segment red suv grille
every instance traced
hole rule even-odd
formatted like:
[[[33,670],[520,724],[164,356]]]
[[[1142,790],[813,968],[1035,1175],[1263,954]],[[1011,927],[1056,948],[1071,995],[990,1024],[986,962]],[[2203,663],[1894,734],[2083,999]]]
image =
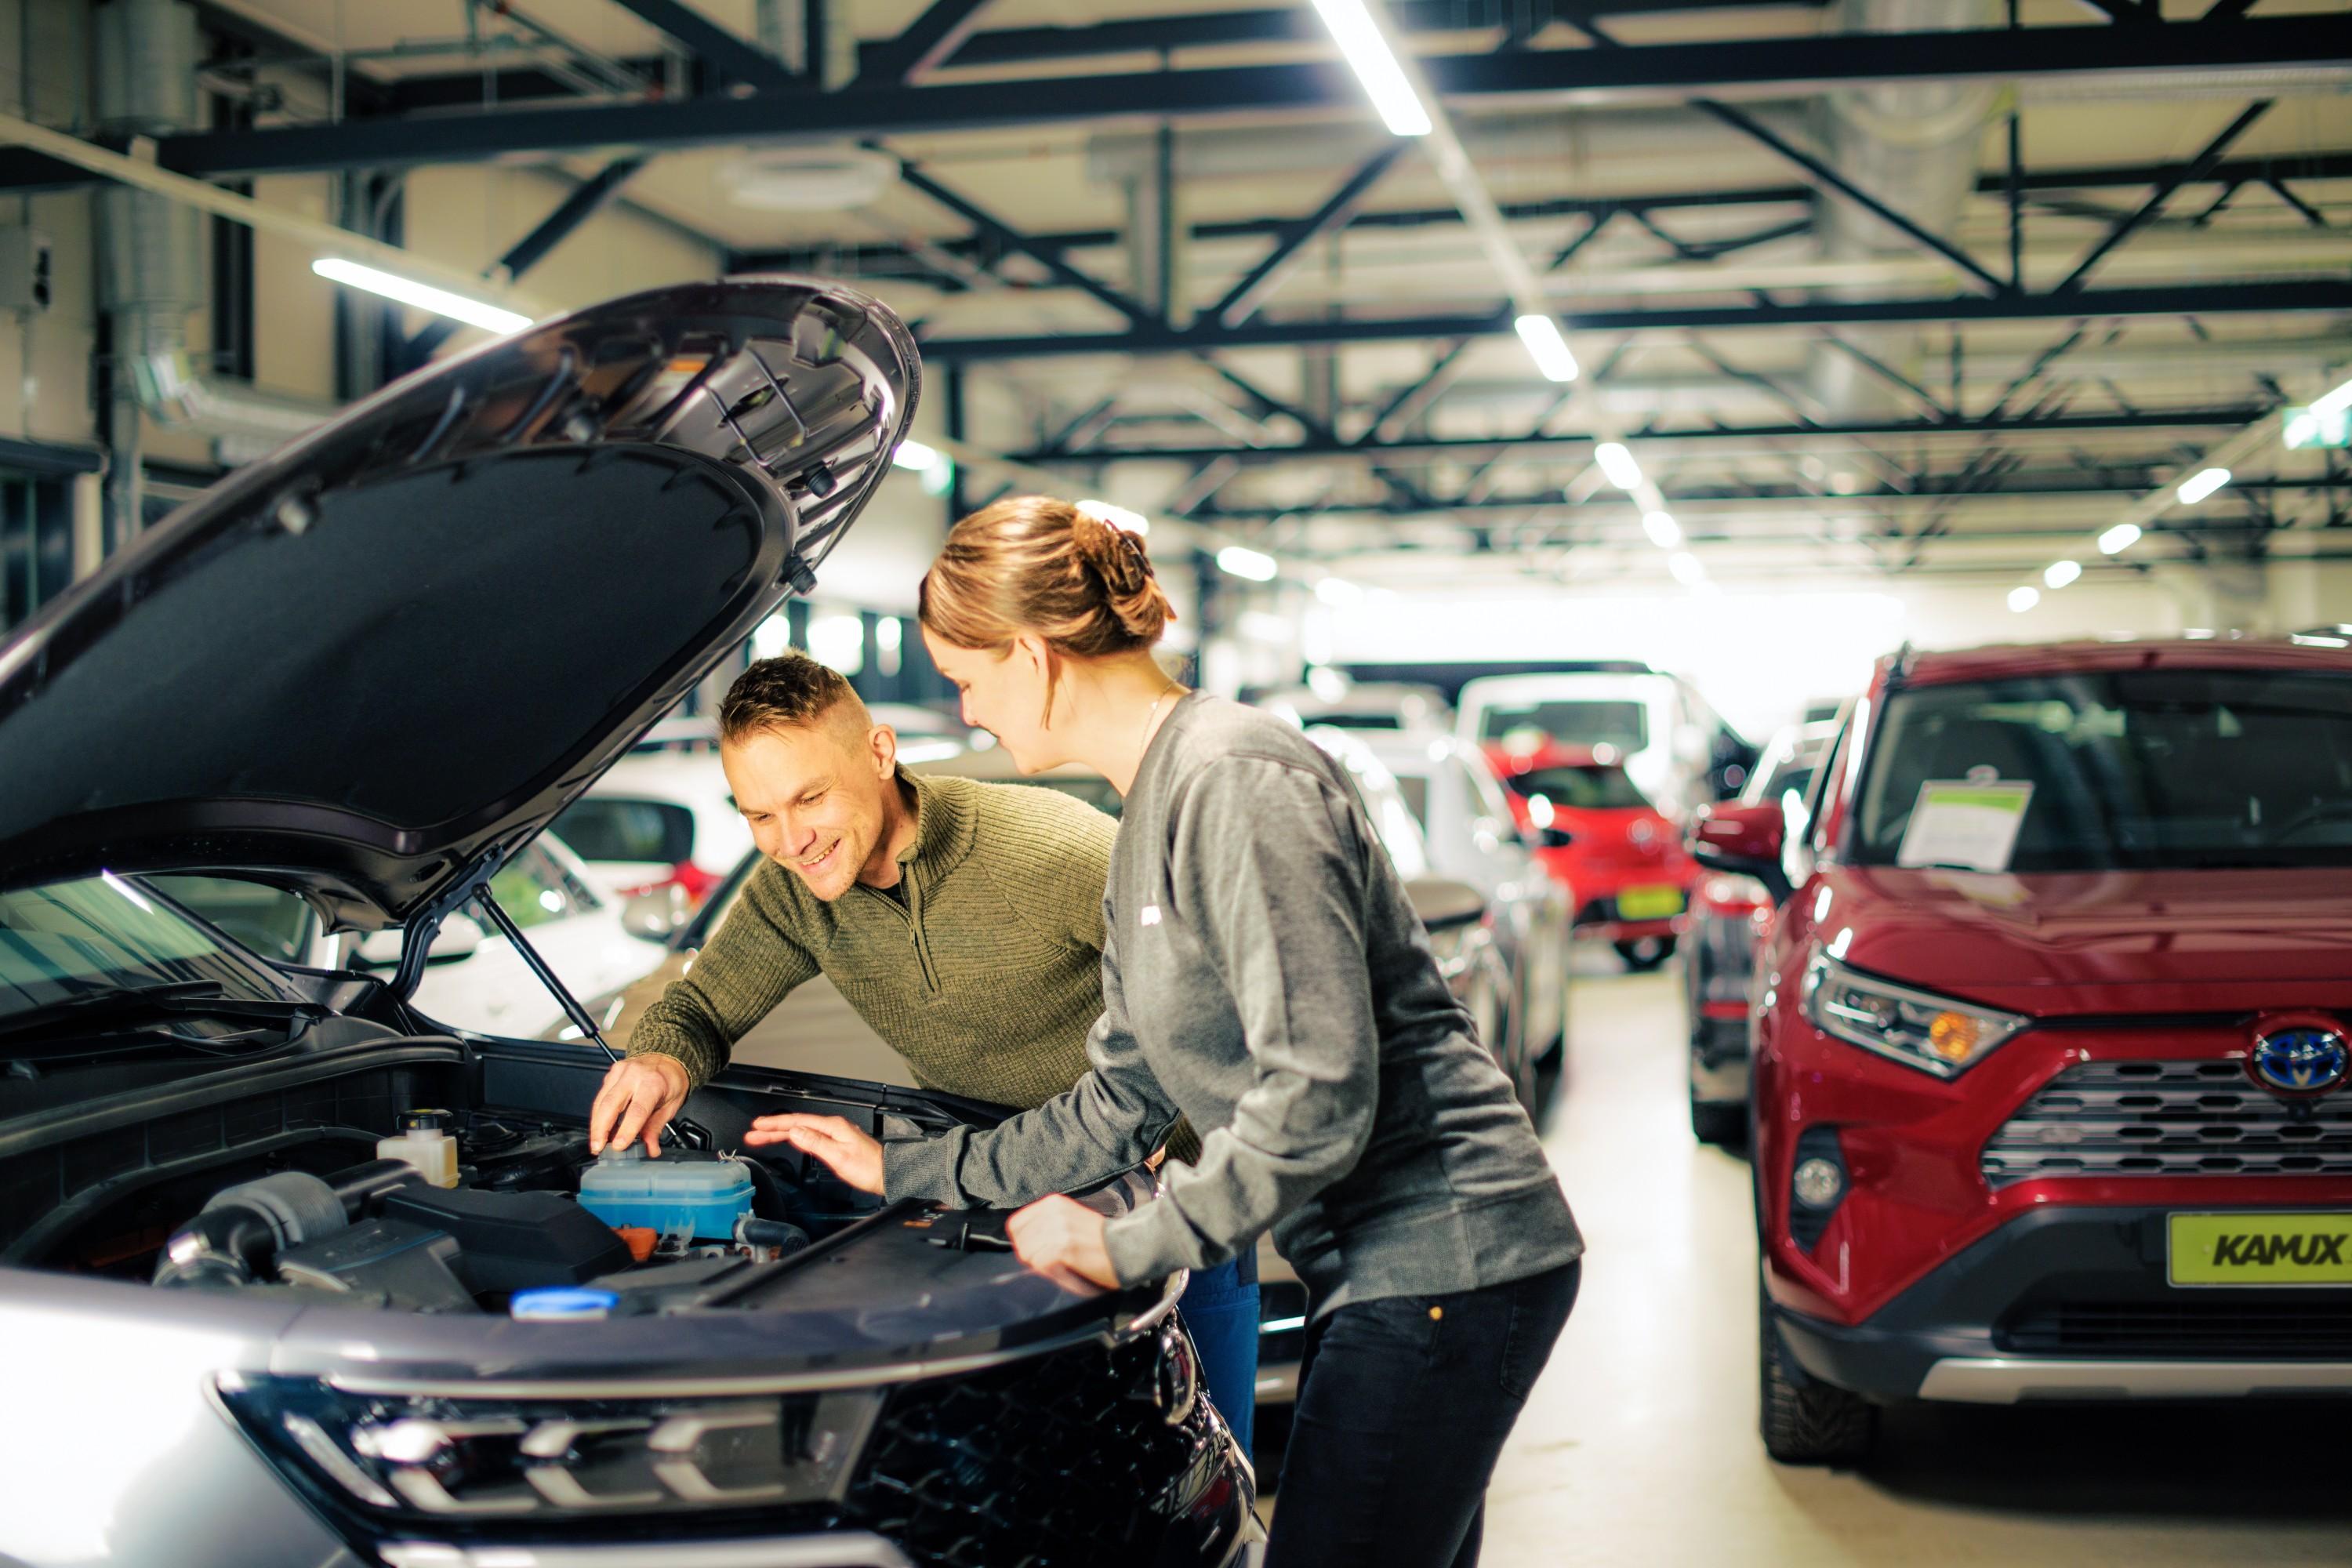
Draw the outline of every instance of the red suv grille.
[[[2352,1174],[2352,1093],[2294,1110],[2253,1086],[2235,1061],[2103,1061],[2080,1064],[2061,1074],[2032,1097],[1988,1141],[1980,1154],[1980,1170],[1995,1188],[2023,1180],[2062,1176]]]

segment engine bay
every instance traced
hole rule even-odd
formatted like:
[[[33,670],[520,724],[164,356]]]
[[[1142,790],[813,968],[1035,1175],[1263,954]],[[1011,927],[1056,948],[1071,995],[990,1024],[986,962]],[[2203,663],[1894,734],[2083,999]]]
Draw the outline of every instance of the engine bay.
[[[753,1157],[668,1147],[655,1160],[635,1146],[591,1158],[583,1131],[470,1112],[424,1110],[402,1113],[400,1136],[381,1140],[378,1150],[395,1153],[322,1173],[290,1166],[219,1186],[164,1240],[153,1258],[152,1282],[164,1289],[273,1289],[332,1296],[348,1303],[426,1312],[494,1312],[531,1319],[660,1312],[701,1305],[711,1288],[746,1264],[775,1262],[872,1213],[874,1202],[845,1190],[811,1192],[801,1176]],[[446,1167],[429,1156],[436,1144],[446,1147]]]

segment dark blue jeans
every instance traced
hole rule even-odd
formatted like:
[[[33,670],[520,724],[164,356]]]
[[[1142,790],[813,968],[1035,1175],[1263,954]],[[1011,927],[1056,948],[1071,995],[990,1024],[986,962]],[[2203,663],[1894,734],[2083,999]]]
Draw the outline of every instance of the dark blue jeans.
[[[1276,1500],[1266,1568],[1472,1568],[1478,1559],[1486,1489],[1499,1453],[1572,1308],[1580,1276],[1580,1261],[1534,1277],[1474,1291],[1377,1300],[1341,1307],[1310,1324],[1294,1426]]]
[[[1238,1258],[1213,1268],[1193,1271],[1178,1309],[1199,1355],[1202,1377],[1213,1404],[1223,1417],[1246,1457],[1252,1441],[1258,1355],[1259,1291],[1255,1251],[1246,1249]]]

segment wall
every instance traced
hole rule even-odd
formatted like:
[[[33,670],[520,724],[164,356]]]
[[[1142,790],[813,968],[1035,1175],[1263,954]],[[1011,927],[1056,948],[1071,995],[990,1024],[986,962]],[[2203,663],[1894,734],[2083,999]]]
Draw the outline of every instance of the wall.
[[[93,443],[98,422],[90,402],[90,376],[97,318],[93,204],[89,195],[79,192],[0,199],[0,226],[28,225],[47,237],[52,247],[53,300],[46,313],[0,313],[0,433],[32,440],[77,445]],[[51,125],[72,126],[87,116],[85,6],[77,0],[0,0],[0,109]]]

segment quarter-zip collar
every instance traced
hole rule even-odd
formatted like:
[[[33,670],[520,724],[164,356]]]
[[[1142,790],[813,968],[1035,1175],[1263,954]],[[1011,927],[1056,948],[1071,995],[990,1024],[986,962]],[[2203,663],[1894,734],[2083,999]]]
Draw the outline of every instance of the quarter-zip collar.
[[[916,804],[916,831],[912,843],[897,857],[902,871],[919,864],[925,879],[932,884],[957,867],[971,853],[977,835],[971,781],[912,774],[900,768],[897,781],[913,787]]]

